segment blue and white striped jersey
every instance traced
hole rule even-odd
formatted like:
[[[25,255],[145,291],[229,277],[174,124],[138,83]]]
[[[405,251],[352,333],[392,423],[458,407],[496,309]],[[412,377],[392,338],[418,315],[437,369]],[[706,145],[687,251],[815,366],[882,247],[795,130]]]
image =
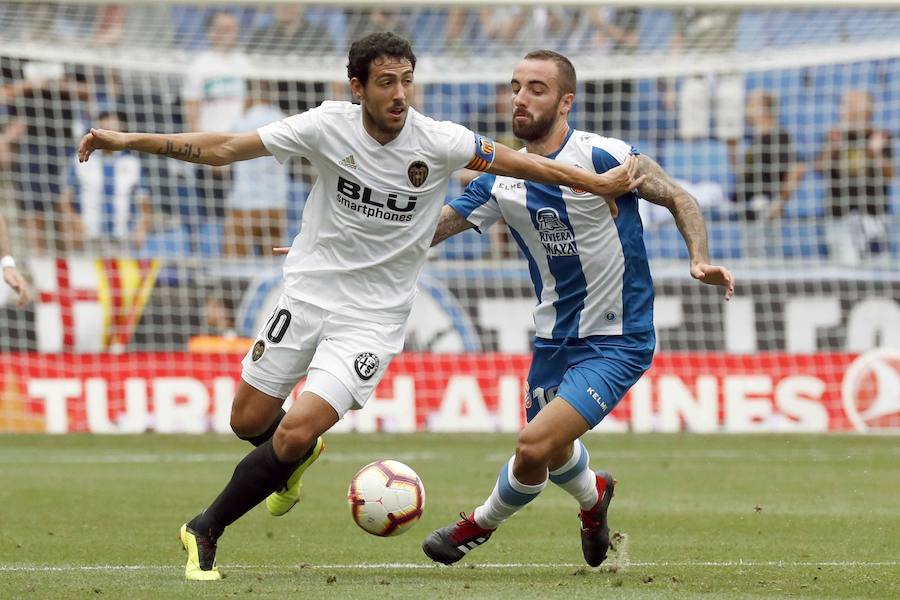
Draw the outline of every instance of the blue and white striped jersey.
[[[450,202],[451,207],[482,231],[502,217],[527,260],[538,303],[534,312],[536,336],[549,339],[582,338],[597,335],[618,335],[653,330],[653,287],[643,239],[643,228],[638,212],[638,195],[632,192],[617,199],[619,214],[614,220],[606,203],[600,198],[584,191],[488,174],[483,174],[469,184],[463,195]],[[623,163],[629,153],[638,153],[631,146],[620,140],[571,129],[560,149],[547,157],[600,173]]]

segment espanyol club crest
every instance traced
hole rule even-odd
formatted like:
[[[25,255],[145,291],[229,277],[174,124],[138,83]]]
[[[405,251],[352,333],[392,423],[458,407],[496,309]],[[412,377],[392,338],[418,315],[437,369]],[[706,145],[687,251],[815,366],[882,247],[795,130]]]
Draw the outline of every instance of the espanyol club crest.
[[[355,371],[360,378],[365,381],[369,380],[377,371],[380,363],[379,359],[374,353],[365,352],[357,355],[354,365]]]
[[[411,184],[416,187],[421,187],[425,182],[429,174],[429,169],[425,162],[420,160],[416,160],[410,164],[408,168],[408,178]]]
[[[583,189],[574,187],[569,187],[572,193],[577,196],[584,196],[589,194],[589,192]],[[576,164],[571,165],[577,168],[583,168],[580,164]]]

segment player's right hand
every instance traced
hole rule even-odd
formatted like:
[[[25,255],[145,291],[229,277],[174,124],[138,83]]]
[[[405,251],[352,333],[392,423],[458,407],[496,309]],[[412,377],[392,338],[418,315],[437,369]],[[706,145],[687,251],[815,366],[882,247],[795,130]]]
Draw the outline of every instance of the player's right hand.
[[[108,150],[117,151],[126,149],[126,144],[127,134],[120,132],[108,130],[92,128],[89,133],[84,135],[78,147],[77,151],[79,162],[86,162],[95,150]]]
[[[604,179],[602,196],[609,206],[612,217],[616,218],[618,214],[616,198],[637,189],[646,181],[647,174],[639,174],[639,161],[634,155],[628,155],[624,163],[601,174]]]
[[[273,253],[277,255],[285,255],[289,253],[290,249],[290,247],[274,247],[273,249]]]

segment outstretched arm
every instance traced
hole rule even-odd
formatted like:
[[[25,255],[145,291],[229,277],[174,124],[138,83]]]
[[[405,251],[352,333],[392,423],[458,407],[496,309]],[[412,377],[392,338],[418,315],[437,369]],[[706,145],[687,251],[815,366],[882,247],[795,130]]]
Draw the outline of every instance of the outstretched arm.
[[[445,205],[442,209],[437,226],[430,246],[435,246],[446,239],[475,226],[471,223],[449,205]]]
[[[667,208],[672,214],[689,251],[691,266],[691,275],[703,283],[725,287],[725,300],[730,299],[734,292],[734,278],[726,268],[709,264],[708,240],[705,220],[695,199],[686,191],[672,180],[655,161],[644,155],[637,157],[639,163],[638,172],[647,177],[638,190],[641,198]]]
[[[497,142],[494,161],[486,170],[492,174],[530,180],[539,183],[567,186],[586,190],[605,199],[609,205],[613,218],[618,214],[615,198],[635,189],[645,181],[645,177],[637,171],[636,157],[629,155],[624,164],[600,174],[568,165],[536,154],[518,152]]]
[[[85,162],[95,150],[103,149],[116,151],[131,150],[170,157],[189,162],[217,166],[221,166],[244,160],[270,155],[256,131],[245,133],[193,133],[171,134],[126,133],[93,128],[82,139],[78,148],[78,157],[80,162]]]

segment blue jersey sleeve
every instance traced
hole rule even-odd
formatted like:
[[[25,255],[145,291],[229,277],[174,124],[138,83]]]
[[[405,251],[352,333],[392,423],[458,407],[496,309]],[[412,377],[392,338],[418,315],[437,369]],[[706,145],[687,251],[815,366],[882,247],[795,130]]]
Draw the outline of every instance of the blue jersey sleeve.
[[[496,175],[484,174],[471,181],[462,195],[450,201],[449,205],[474,226],[480,232],[489,227],[501,217],[500,207],[492,191]]]
[[[620,140],[613,138],[599,138],[592,144],[591,153],[591,157],[595,171],[598,173],[602,173],[619,165],[625,162],[628,155],[632,154],[636,155],[640,154],[636,148]]]

